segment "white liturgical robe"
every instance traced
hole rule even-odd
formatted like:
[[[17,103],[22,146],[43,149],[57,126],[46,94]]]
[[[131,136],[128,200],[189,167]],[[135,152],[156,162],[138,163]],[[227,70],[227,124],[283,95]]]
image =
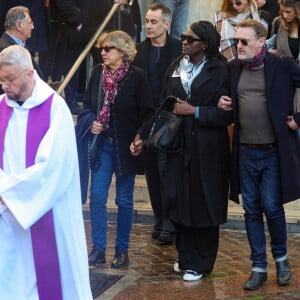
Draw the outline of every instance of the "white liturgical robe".
[[[66,103],[59,95],[55,94],[51,105],[50,126],[39,144],[33,165],[26,168],[26,131],[29,111],[46,100],[54,91],[35,74],[35,86],[31,97],[24,102],[22,106],[15,102],[0,96],[0,101],[7,101],[7,105],[13,108],[6,132],[4,141],[3,170],[0,168],[0,194],[6,204],[0,206],[0,299],[11,300],[39,300],[37,287],[30,228],[46,213],[52,209],[54,222],[55,236],[57,246],[63,298],[65,300],[88,300],[92,298],[89,282],[89,273],[86,242],[82,212],[78,163],[75,135],[72,117]]]

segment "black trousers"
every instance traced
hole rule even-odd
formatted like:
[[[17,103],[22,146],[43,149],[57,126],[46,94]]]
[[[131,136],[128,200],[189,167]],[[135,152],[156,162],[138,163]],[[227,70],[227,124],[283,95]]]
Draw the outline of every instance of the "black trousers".
[[[202,228],[191,228],[185,227],[181,225],[176,224],[176,246],[178,253],[179,267],[183,270],[191,270],[206,275],[212,272],[217,255],[219,242],[219,226],[210,227]]]
[[[166,205],[166,201],[164,201],[164,193],[163,186],[164,170],[166,162],[166,157],[162,154],[151,151],[147,151],[145,175],[151,204],[153,211],[155,219],[155,230],[167,231],[173,233],[175,232],[175,228],[173,224],[169,218],[169,209]]]

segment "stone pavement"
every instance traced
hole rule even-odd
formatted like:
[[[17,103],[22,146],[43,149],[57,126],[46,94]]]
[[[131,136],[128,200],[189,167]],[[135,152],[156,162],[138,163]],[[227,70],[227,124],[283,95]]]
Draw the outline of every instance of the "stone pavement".
[[[107,263],[95,270],[111,274],[120,274],[124,276],[95,300],[186,300],[215,300],[237,300],[241,299],[254,300],[279,300],[300,299],[300,213],[299,200],[286,207],[288,238],[288,254],[292,268],[293,274],[292,282],[286,287],[279,287],[276,282],[276,271],[270,250],[268,236],[268,257],[269,261],[268,272],[268,283],[256,291],[243,291],[243,284],[248,278],[251,271],[250,253],[247,238],[244,229],[243,211],[241,206],[229,202],[228,221],[221,229],[219,250],[213,273],[197,282],[184,282],[181,274],[175,273],[172,268],[177,257],[175,245],[159,245],[151,236],[153,217],[148,195],[145,191],[146,187],[144,177],[137,177],[135,189],[134,204],[134,217],[135,223],[132,230],[129,254],[130,264],[128,268],[117,270],[110,268],[114,253],[116,207],[114,203],[114,192],[112,187],[107,204],[109,215],[107,258]],[[89,215],[89,207],[88,202],[83,207],[89,252],[92,248]]]
[[[268,283],[256,291],[244,291],[242,287],[244,282],[248,278],[251,267],[249,259],[249,249],[246,235],[243,230],[234,230],[222,229],[220,235],[220,242],[217,260],[212,274],[196,282],[184,282],[181,274],[175,273],[172,268],[176,258],[176,250],[174,245],[160,245],[151,238],[152,225],[146,224],[133,224],[129,254],[130,264],[128,268],[116,270],[110,268],[114,253],[114,246],[116,223],[110,220],[108,230],[107,264],[97,268],[97,271],[112,274],[120,274],[124,275],[121,279],[99,296],[96,300],[172,300],[195,299],[199,300],[228,299],[232,300],[245,299],[259,300],[300,299],[300,234],[290,233],[288,239],[288,253],[293,273],[292,283],[285,287],[277,287],[275,265],[268,249],[269,266]],[[90,220],[85,220],[89,252],[91,249]]]

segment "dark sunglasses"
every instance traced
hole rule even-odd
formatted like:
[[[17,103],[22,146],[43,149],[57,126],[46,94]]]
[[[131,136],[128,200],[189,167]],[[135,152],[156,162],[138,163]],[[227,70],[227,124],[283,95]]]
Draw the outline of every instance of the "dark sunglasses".
[[[203,39],[197,38],[199,39],[195,38],[194,38],[191,36],[185,35],[181,35],[181,42],[186,41],[187,41],[188,44],[191,44],[195,42],[196,41],[203,41]]]
[[[103,49],[106,53],[110,52],[110,50],[115,49],[117,48],[114,46],[104,46],[106,47],[101,47],[99,48],[101,53]]]
[[[245,39],[233,38],[234,42],[236,45],[240,42],[241,42],[243,46],[247,46],[248,44],[248,40]]]
[[[240,1],[233,1],[233,6],[241,6],[242,2]]]

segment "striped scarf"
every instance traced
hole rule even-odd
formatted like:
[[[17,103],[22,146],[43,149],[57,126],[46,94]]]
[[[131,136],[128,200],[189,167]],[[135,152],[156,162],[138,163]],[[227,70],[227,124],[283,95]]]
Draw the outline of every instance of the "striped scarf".
[[[239,63],[241,64],[246,68],[253,71],[258,70],[264,67],[264,63],[266,52],[267,50],[265,46],[263,46],[261,51],[251,59],[238,59]]]

